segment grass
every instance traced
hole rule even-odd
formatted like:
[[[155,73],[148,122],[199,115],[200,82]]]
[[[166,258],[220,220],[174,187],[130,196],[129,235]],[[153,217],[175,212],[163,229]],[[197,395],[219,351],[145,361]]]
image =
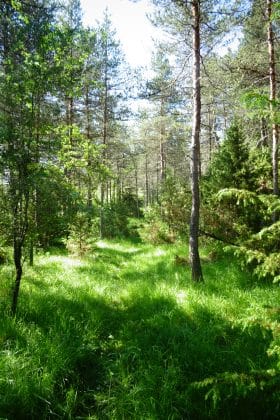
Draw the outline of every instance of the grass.
[[[3,314],[0,324],[0,419],[7,419],[163,419],[277,419],[280,411],[279,384],[279,310],[280,287],[258,283],[247,273],[241,272],[234,260],[221,255],[216,261],[208,260],[205,248],[204,284],[192,284],[188,267],[174,264],[175,254],[184,255],[188,251],[181,245],[153,246],[128,242],[103,241],[98,243],[92,255],[82,259],[54,252],[37,257],[35,266],[25,268],[16,320],[6,314],[13,275],[11,267],[3,266],[0,273],[0,297]]]

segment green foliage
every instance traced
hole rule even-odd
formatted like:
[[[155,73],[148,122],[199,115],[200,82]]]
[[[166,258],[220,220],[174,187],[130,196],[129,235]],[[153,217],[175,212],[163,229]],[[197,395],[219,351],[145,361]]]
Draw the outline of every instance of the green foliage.
[[[279,110],[278,112],[279,106],[279,100],[270,100],[269,95],[261,93],[258,90],[248,92],[243,95],[242,100],[245,106],[248,111],[248,116],[252,118],[256,117],[261,118],[267,118],[276,123],[279,123],[280,119]],[[272,110],[271,108],[272,105]]]
[[[9,255],[7,250],[6,247],[1,244],[0,245],[0,265],[7,263],[9,258]]]
[[[279,20],[280,18],[280,6],[279,2],[275,2],[277,3],[273,3],[272,8],[273,8],[271,18],[273,20]]]
[[[251,186],[253,191],[256,191],[262,194],[266,194],[271,193],[273,189],[272,186],[272,172],[271,157],[270,148],[266,147],[260,148],[254,147],[250,148],[249,160],[248,164],[250,168],[250,174],[252,182]]]
[[[128,223],[128,217],[126,213],[126,207],[122,201],[118,201],[118,202],[105,205],[102,211],[103,213],[103,221],[104,225],[103,230],[103,237],[107,238],[126,237],[129,236]]]
[[[125,192],[122,196],[121,201],[123,208],[124,213],[129,217],[138,217],[138,218],[142,216],[141,209],[143,205],[143,201],[138,197],[134,194],[130,192]]]
[[[226,132],[226,136],[220,147],[214,156],[206,175],[207,188],[211,188],[214,191],[224,188],[245,188],[250,189],[251,177],[249,162],[249,149],[245,142],[245,137],[239,124],[235,121]]]
[[[159,201],[160,202],[161,216],[162,220],[167,224],[170,230],[174,236],[186,236],[188,227],[187,225],[190,218],[191,201],[191,197],[188,185],[184,184],[180,182],[174,177],[168,175],[165,180],[161,190]]]
[[[141,235],[144,240],[153,244],[173,242],[181,237],[186,237],[188,230],[188,223],[190,216],[190,208],[191,206],[190,193],[187,186],[182,184],[176,179],[169,174],[168,174],[161,188],[159,199],[159,203],[152,206],[144,210],[144,224],[141,230]]]
[[[187,247],[175,245],[150,246],[128,242],[98,241],[94,253],[82,259],[59,252],[38,256],[35,267],[26,269],[16,320],[5,314],[11,278],[11,266],[0,266],[0,301],[2,316],[0,327],[0,377],[0,412],[2,417],[10,419],[47,419],[54,416],[63,418],[128,419],[146,419],[269,418],[277,418],[279,411],[279,370],[280,366],[279,337],[279,287],[271,285],[255,285],[249,273],[240,272],[234,258],[223,257],[216,261],[205,262],[206,283],[202,285],[192,284],[188,266],[177,265],[174,261],[175,254],[187,256]],[[202,258],[209,254],[209,250],[202,249]]]
[[[80,198],[79,194],[67,180],[62,172],[55,166],[50,165],[48,166],[43,166],[38,169],[36,180],[36,207],[34,207],[34,211],[36,214],[36,226],[34,226],[35,232],[39,245],[46,247],[57,241],[61,241],[63,237],[67,234],[69,225],[72,221],[78,209]]]
[[[5,186],[1,186],[0,189],[0,233],[1,241],[2,243],[2,239],[7,242],[12,239],[11,238],[11,223],[12,219],[10,211],[9,201],[9,197],[7,191],[4,187]]]
[[[194,398],[204,397],[209,411],[209,417],[214,418],[224,417],[224,419],[241,418],[255,419],[259,413],[271,413],[272,416],[274,410],[271,410],[271,406],[278,407],[279,401],[279,395],[280,377],[274,372],[263,371],[249,374],[227,372],[205,380],[200,382],[193,383],[190,388],[190,395]]]
[[[96,217],[94,219],[94,213],[91,209],[91,211],[78,211],[76,214],[74,219],[69,227],[69,233],[65,241],[67,250],[74,255],[82,256],[88,253],[93,250],[95,242],[99,236],[98,227]]]
[[[131,219],[137,219],[141,218],[142,214],[140,207],[142,203],[141,199],[137,198],[133,193],[129,192],[125,192],[116,202],[113,201],[109,203],[106,203],[100,211],[102,211],[103,231],[103,237],[106,238],[134,237],[138,236],[137,228],[133,222],[131,224]]]
[[[241,240],[247,240],[251,234],[258,232],[269,219],[268,208],[270,197],[267,193],[271,192],[272,180],[272,175],[270,157],[266,149],[251,148],[250,153],[241,130],[235,121],[229,130],[225,139],[210,165],[208,172],[202,181],[202,209],[201,213],[202,217],[202,230],[213,233],[218,237],[227,242],[235,242],[240,243]]]
[[[259,194],[244,190],[232,189],[220,190],[218,194],[218,200],[235,200],[237,204],[247,208],[252,212],[258,212],[265,226],[256,233],[252,233],[245,239],[239,238],[239,246],[232,248],[243,264],[248,264],[253,268],[253,272],[260,278],[272,278],[274,282],[280,281],[280,272],[279,268],[280,258],[280,221],[271,224],[272,214],[278,213],[280,206],[280,201],[278,197],[263,194]]]
[[[139,230],[140,236],[142,240],[148,243],[154,244],[171,243],[175,241],[175,237],[172,233],[167,223],[162,220],[161,214],[161,210],[159,205],[155,205],[152,207],[147,207],[144,211],[144,221],[142,225]]]

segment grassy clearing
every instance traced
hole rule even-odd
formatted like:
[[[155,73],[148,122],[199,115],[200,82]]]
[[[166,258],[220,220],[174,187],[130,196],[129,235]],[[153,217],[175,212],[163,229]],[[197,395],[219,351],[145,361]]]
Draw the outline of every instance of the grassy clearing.
[[[38,257],[34,268],[26,268],[16,321],[5,315],[12,275],[11,267],[2,267],[0,275],[3,317],[0,323],[0,417],[9,419],[47,419],[51,418],[74,419],[200,419],[208,418],[227,419],[278,419],[279,407],[279,379],[276,374],[266,381],[267,374],[277,369],[277,359],[273,354],[279,317],[280,288],[269,284],[256,284],[247,273],[241,273],[234,261],[224,257],[212,262],[206,260],[204,266],[205,284],[192,284],[188,267],[176,265],[173,260],[176,254],[183,255],[187,252],[184,246],[152,246],[127,242],[99,242],[93,255],[82,260],[63,254],[52,253]]]

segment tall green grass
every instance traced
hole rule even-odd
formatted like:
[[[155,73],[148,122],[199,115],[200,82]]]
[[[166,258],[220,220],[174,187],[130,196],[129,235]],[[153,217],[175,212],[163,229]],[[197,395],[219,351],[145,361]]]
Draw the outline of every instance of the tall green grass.
[[[2,267],[0,274],[0,297],[3,316],[0,322],[0,418],[9,419],[163,419],[277,419],[279,412],[279,385],[277,348],[279,337],[279,287],[255,282],[248,273],[241,272],[234,260],[221,256],[214,261],[208,258],[205,251],[204,274],[206,280],[204,284],[192,284],[188,267],[175,264],[175,254],[186,255],[186,248],[180,245],[152,246],[127,242],[98,242],[94,253],[83,260],[55,252],[37,257],[34,268],[26,267],[16,320],[7,316],[13,275],[11,267]]]

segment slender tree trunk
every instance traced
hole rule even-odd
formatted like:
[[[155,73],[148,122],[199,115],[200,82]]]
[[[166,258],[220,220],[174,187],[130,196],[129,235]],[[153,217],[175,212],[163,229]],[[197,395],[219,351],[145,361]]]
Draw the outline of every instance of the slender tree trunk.
[[[30,239],[29,248],[29,264],[32,268],[34,264],[34,242],[33,238]]]
[[[107,145],[108,125],[108,49],[107,40],[106,38],[105,53],[105,58],[104,81],[104,96],[103,119],[103,126],[102,141],[104,147],[102,153],[102,162],[105,166],[107,155],[106,149]],[[102,180],[101,184],[100,215],[100,238],[103,238],[104,222],[103,218],[104,216],[104,203],[105,199],[106,185],[105,180]]]
[[[146,152],[145,157],[145,198],[146,198],[145,202],[146,208],[149,204],[149,187],[148,170],[148,157]]]
[[[31,225],[32,227],[30,234],[29,249],[29,265],[32,266],[34,265],[34,254],[36,254],[37,237],[38,229],[38,208],[39,204],[38,199],[38,187],[36,182],[35,186],[34,191],[32,195],[33,207],[33,212]],[[35,162],[38,166],[40,162],[40,135],[41,113],[41,102],[42,98],[39,94],[36,98],[36,107],[34,112],[35,128],[35,140],[36,144],[35,153]],[[30,225],[29,228],[30,231]]]
[[[14,251],[14,264],[16,271],[16,275],[14,287],[13,291],[13,295],[11,311],[13,317],[16,313],[18,299],[22,274],[22,242],[18,240],[15,237],[14,242],[14,247],[13,245]]]
[[[89,89],[87,85],[85,94],[85,98],[86,126],[86,134],[88,145],[87,168],[88,169],[87,174],[87,204],[89,208],[93,208],[92,189],[93,188],[92,181],[92,177],[91,173],[92,165],[92,160],[90,148],[91,140],[91,133],[90,112],[90,106],[89,93]]]
[[[109,183],[109,194],[108,199],[110,204],[112,201],[112,180],[110,180]]]
[[[156,169],[156,193],[155,195],[157,204],[159,201],[159,196],[160,180],[160,162],[157,162]]]
[[[273,192],[275,195],[279,195],[278,172],[278,154],[279,132],[279,126],[275,122],[275,102],[277,93],[276,90],[276,65],[275,61],[274,38],[274,34],[271,20],[273,0],[267,0],[267,17],[268,23],[267,38],[269,57],[269,70],[270,92],[270,107],[272,119],[272,156],[273,178]]]
[[[110,203],[109,202],[109,183],[110,182],[106,181],[106,190],[105,188],[106,196],[106,204]]]
[[[209,161],[211,164],[212,156],[213,145],[212,143],[213,137],[212,132],[213,134],[213,122],[211,116],[211,108],[209,104],[208,111],[208,128],[209,152]]]
[[[165,178],[165,164],[166,166],[165,159],[164,147],[165,133],[165,129],[163,120],[164,116],[164,102],[163,98],[161,98],[160,115],[161,119],[160,117],[160,180],[161,184],[162,184]]]
[[[137,163],[136,161],[134,162],[135,168],[135,192],[136,198],[137,212],[137,216],[139,219],[140,212],[139,207],[139,203],[138,186],[138,170]]]
[[[116,203],[116,180],[113,181],[112,192],[112,199],[113,203]]]
[[[265,117],[261,118],[260,127],[260,139],[257,144],[257,148],[258,147],[268,146],[268,136],[267,123]]]
[[[74,114],[74,102],[73,97],[69,97],[67,106],[68,108],[68,127],[69,141],[71,146],[73,147],[73,132]]]
[[[28,220],[29,198],[29,192],[27,184],[23,187],[25,180],[26,175],[26,171],[21,169],[20,167],[19,174],[18,184],[14,183],[15,179],[12,180],[12,187],[11,192],[13,195],[14,200],[13,207],[13,254],[14,264],[16,272],[16,276],[13,291],[13,295],[11,308],[11,312],[13,316],[16,314],[17,305],[19,293],[22,274],[22,252],[28,228]],[[19,188],[19,194],[15,194],[15,188]],[[25,193],[22,188],[26,189]]]
[[[101,203],[100,208],[100,215],[99,213],[100,219],[99,227],[100,235],[100,239],[102,239],[104,234],[104,225],[103,227],[104,219],[104,191],[103,184],[101,184],[101,188],[100,193],[101,197],[100,199]]]
[[[189,245],[190,261],[192,273],[192,279],[195,281],[203,281],[203,277],[202,272],[199,253],[199,215],[200,201],[199,182],[200,160],[200,137],[201,115],[201,99],[200,76],[200,0],[193,0],[192,5],[193,31],[193,118],[192,133],[191,156],[190,170],[191,176],[191,181],[192,203],[190,225],[190,236]]]

